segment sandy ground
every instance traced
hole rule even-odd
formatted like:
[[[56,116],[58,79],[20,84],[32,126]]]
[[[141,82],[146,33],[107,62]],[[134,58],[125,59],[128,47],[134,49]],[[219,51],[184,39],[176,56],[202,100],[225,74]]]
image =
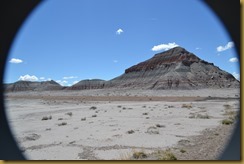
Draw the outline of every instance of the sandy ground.
[[[239,90],[231,89],[224,90],[207,90],[185,91],[132,91],[134,90],[120,92],[104,90],[78,91],[32,92],[24,92],[10,93],[6,94],[6,107],[10,124],[21,149],[28,159],[69,160],[114,160],[132,159],[133,153],[143,151],[148,157],[144,159],[157,159],[155,152],[168,149],[180,160],[190,159],[191,160],[199,159],[209,160],[216,159],[230,136],[234,125],[223,125],[222,120],[232,117],[239,111]]]

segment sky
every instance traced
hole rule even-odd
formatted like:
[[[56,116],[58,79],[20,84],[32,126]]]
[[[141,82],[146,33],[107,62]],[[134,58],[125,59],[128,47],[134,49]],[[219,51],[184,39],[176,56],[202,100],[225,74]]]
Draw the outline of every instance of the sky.
[[[70,86],[81,80],[88,79],[99,79],[110,80],[124,73],[125,69],[150,58],[157,53],[165,51],[176,46],[180,46],[193,53],[202,59],[207,61],[232,74],[238,79],[240,75],[239,62],[236,52],[234,43],[220,21],[204,2],[197,0],[94,0],[48,0],[40,3],[28,17],[19,30],[12,45],[7,61],[4,79],[4,83],[12,83],[19,80],[34,81],[41,81],[54,80],[64,86]]]

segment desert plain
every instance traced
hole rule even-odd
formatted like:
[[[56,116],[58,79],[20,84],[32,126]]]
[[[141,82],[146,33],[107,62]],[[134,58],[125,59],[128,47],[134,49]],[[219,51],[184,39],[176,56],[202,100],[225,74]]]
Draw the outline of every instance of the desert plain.
[[[215,160],[219,158],[232,134],[237,119],[237,115],[240,110],[240,89],[226,89],[208,89],[186,90],[155,90],[111,89],[99,89],[76,91],[35,91],[9,92],[5,93],[5,105],[10,126],[13,134],[21,150],[27,159],[40,160],[132,160],[136,159],[143,160]]]

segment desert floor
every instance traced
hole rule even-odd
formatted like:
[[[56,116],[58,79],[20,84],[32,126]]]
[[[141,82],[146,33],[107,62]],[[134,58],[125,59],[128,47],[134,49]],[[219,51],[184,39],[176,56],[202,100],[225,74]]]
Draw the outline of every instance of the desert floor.
[[[26,92],[6,93],[5,98],[7,114],[12,131],[19,145],[25,156],[29,159],[41,160],[45,159],[52,160],[114,160],[146,159],[151,160],[166,159],[165,154],[170,154],[180,160],[190,159],[191,160],[210,160],[217,159],[219,154],[222,152],[234,128],[235,118],[240,109],[240,102],[239,98],[240,94],[238,89],[204,89],[202,90],[157,91],[139,90],[103,90],[69,91],[35,92]],[[221,122],[226,119],[234,124],[226,125]],[[141,151],[145,155],[139,155]]]

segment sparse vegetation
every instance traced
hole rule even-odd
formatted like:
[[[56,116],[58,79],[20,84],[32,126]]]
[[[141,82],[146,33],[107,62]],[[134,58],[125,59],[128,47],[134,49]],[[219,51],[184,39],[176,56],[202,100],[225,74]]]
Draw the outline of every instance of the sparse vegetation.
[[[152,134],[159,134],[159,132],[157,128],[158,127],[152,126],[147,129],[147,133]]]
[[[120,108],[123,106],[119,105],[116,107]]]
[[[91,116],[93,117],[97,117],[97,115],[95,114],[93,115]]]
[[[147,158],[147,154],[142,151],[134,151],[133,154],[133,158],[136,159],[140,159]]]
[[[222,120],[222,122],[223,125],[228,125],[233,124],[233,120],[229,119],[226,119]]]
[[[121,108],[124,110],[126,110],[126,107]]]
[[[52,116],[45,116],[40,120],[51,120],[52,118]]]
[[[203,119],[210,119],[210,116],[207,114],[202,115],[204,114],[195,114],[191,113],[189,117],[190,118],[194,118],[198,119],[196,118]]]
[[[146,119],[149,119],[151,117],[146,117]]]
[[[210,119],[209,115],[207,114],[201,115],[203,114],[197,114],[196,118],[205,119]]]
[[[165,126],[166,125],[156,124],[156,127],[160,128],[164,128]]]
[[[130,130],[126,132],[129,134],[132,134],[136,132],[134,130]]]
[[[68,113],[65,114],[68,115],[71,117],[73,115],[72,112],[68,112]]]
[[[158,156],[158,160],[177,160],[177,159],[174,154],[169,150],[171,149],[168,149],[164,151],[158,151],[157,156]]]
[[[58,120],[63,120],[63,118],[58,118]]]
[[[188,108],[188,109],[192,108],[192,104],[182,104],[181,108]]]
[[[86,119],[86,117],[82,118],[81,117],[81,121],[85,121]]]
[[[67,125],[67,122],[61,122],[63,123],[59,123],[58,126],[63,126]]]
[[[142,114],[144,115],[148,115],[148,113],[146,112],[144,113]]]
[[[93,106],[89,108],[91,109],[89,110],[94,110],[98,108],[94,106]]]
[[[180,150],[181,153],[185,153],[187,151],[183,149]]]

